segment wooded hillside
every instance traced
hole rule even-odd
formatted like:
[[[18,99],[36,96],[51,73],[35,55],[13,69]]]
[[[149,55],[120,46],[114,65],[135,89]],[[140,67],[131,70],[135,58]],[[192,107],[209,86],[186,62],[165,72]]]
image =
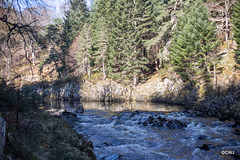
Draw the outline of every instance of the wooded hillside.
[[[6,2],[2,0],[1,11],[3,16],[1,18],[1,56],[1,76],[13,79],[23,76],[36,76],[31,80],[52,80],[57,78],[61,78],[71,75],[84,77],[85,80],[91,80],[96,79],[101,80],[110,79],[127,85],[131,85],[135,86],[140,83],[143,83],[153,75],[160,72],[159,70],[175,71],[184,81],[188,81],[192,83],[212,81],[216,88],[216,76],[224,70],[221,65],[223,56],[229,53],[233,53],[233,49],[238,49],[234,52],[236,61],[238,64],[239,48],[239,3],[234,0],[207,0],[203,1],[183,0],[111,0],[107,1],[101,0],[96,0],[89,10],[84,0],[71,0],[69,4],[69,9],[65,14],[65,19],[53,19],[52,23],[46,26],[39,25],[40,17],[45,15],[46,18],[48,12],[40,9],[29,8],[30,11],[37,11],[42,14],[38,16],[28,13],[26,8],[23,12],[18,12],[14,6],[8,6]],[[19,15],[23,15],[24,19],[16,19]],[[238,65],[233,64],[237,68]]]

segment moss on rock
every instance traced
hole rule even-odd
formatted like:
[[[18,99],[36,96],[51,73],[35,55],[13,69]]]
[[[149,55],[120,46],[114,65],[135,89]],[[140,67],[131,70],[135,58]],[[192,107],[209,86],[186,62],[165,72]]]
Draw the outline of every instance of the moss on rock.
[[[10,125],[8,127],[8,137],[5,153],[9,155],[11,154],[13,159],[20,158],[32,160],[52,160],[61,159],[82,160],[80,159],[92,160],[96,159],[93,151],[93,147],[91,142],[85,140],[82,135],[79,134],[74,130],[64,121],[59,118],[52,117],[47,113],[32,113],[35,114],[34,119],[28,118],[21,117],[22,121],[19,125],[18,131],[14,126]]]

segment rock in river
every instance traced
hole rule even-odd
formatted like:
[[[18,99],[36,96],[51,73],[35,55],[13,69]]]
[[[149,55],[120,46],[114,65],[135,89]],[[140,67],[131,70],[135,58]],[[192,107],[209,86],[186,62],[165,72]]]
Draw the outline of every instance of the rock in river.
[[[188,126],[184,123],[178,120],[168,120],[164,118],[163,118],[160,116],[156,118],[153,117],[155,116],[149,116],[147,121],[146,121],[142,123],[144,125],[142,126],[147,126],[149,124],[153,126],[160,127],[165,127],[169,129],[181,129]],[[139,124],[141,124],[140,122]]]
[[[101,157],[100,160],[120,160],[120,155],[117,153],[109,156]]]

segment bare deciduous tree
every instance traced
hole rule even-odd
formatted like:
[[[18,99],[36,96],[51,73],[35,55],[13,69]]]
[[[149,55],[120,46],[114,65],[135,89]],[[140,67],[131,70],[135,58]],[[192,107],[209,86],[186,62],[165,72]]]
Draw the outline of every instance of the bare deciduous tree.
[[[41,17],[45,12],[46,4],[41,0],[33,0],[31,1],[27,0],[0,0],[0,25],[1,29],[0,34],[0,51],[1,55],[0,57],[1,61],[5,61],[6,67],[6,72],[10,73],[10,67],[12,63],[12,59],[14,54],[18,50],[16,44],[21,43],[25,54],[25,57],[29,63],[34,64],[35,62],[35,49],[33,43],[35,43],[37,39],[37,33],[40,28],[39,22],[41,21]],[[30,51],[32,54],[32,62],[29,58],[28,54]]]

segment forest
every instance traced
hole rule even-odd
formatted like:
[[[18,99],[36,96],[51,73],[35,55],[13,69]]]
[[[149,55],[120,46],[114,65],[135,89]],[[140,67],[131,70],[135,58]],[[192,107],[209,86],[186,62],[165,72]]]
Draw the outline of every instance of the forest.
[[[18,9],[4,1],[2,3],[1,32],[1,62],[1,75],[13,80],[25,74],[38,74],[43,75],[37,80],[49,80],[60,79],[69,75],[82,76],[89,80],[96,77],[103,80],[109,79],[129,85],[135,86],[139,83],[144,83],[152,75],[156,74],[159,70],[164,69],[174,71],[184,80],[195,84],[200,81],[216,81],[216,73],[222,70],[219,64],[222,56],[219,54],[221,46],[226,45],[232,41],[236,42],[239,49],[238,5],[235,1],[209,0],[205,2],[201,1],[165,0],[119,1],[114,0],[105,2],[100,0],[94,2],[90,8],[87,6],[85,1],[73,0],[66,4],[69,8],[65,13],[65,17],[50,20],[50,12],[44,6],[28,8],[18,13]],[[49,79],[41,72],[48,64],[52,64],[57,75]],[[238,49],[235,48],[235,59],[238,65]],[[32,73],[27,73],[23,66],[32,70]],[[21,70],[14,71],[21,66]]]
[[[15,158],[28,156],[28,159],[34,159],[46,150],[36,151],[37,146],[41,145],[38,137],[50,135],[51,143],[45,143],[46,148],[50,148],[49,155],[43,155],[49,159],[79,159],[84,158],[97,159],[93,152],[92,142],[85,140],[64,122],[54,118],[42,111],[46,104],[55,101],[69,101],[72,105],[76,101],[89,101],[106,102],[150,102],[184,106],[187,110],[191,110],[200,117],[217,117],[221,120],[234,120],[235,126],[240,126],[240,42],[240,0],[234,0],[91,0],[65,0],[57,11],[50,3],[44,0],[0,0],[0,118],[5,119],[7,126],[7,133],[13,133],[12,137],[8,137],[4,151],[6,155],[13,154]],[[62,137],[66,133],[63,146],[54,136]],[[77,145],[71,140],[73,139],[81,139],[81,146]],[[75,155],[70,150],[76,150],[80,153]],[[2,143],[0,137],[0,158],[2,153],[1,149]],[[235,129],[234,133],[239,133],[239,129]],[[56,129],[59,124],[63,124],[60,128]],[[48,122],[43,120],[52,121],[45,127]],[[71,137],[67,134],[71,130]],[[67,148],[66,144],[72,147]],[[238,159],[239,154],[235,154]],[[32,149],[28,148],[32,145]]]

